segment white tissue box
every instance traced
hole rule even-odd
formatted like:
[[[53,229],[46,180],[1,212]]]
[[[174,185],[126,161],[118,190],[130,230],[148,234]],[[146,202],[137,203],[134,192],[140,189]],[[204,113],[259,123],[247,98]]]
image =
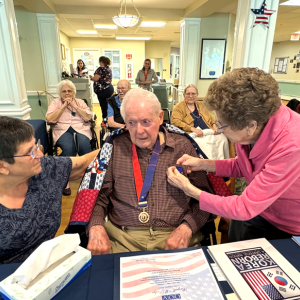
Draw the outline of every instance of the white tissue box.
[[[31,282],[28,288],[25,289],[17,283],[12,283],[13,274],[3,280],[0,284],[0,292],[3,299],[20,300],[49,300],[56,296],[63,288],[80,275],[92,265],[91,252],[79,246],[78,245],[76,252],[67,255],[52,265],[44,272],[38,275],[38,277]]]

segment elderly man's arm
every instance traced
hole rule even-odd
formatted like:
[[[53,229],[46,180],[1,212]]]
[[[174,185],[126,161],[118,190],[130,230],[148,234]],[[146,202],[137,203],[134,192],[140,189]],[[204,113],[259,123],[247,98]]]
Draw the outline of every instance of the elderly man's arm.
[[[210,213],[200,210],[198,201],[191,198],[190,201],[190,208],[185,214],[182,220],[181,225],[176,228],[171,234],[167,240],[165,249],[177,249],[184,248],[188,247],[192,235],[196,233],[199,229],[203,227],[210,217]],[[201,172],[194,172],[188,176],[190,180],[193,184],[199,185],[199,180],[203,179],[206,180],[205,171],[202,175]],[[185,154],[192,156],[197,157],[197,153],[191,143],[187,142],[184,151]],[[206,187],[209,187],[208,182]],[[199,178],[200,175],[203,178]]]
[[[87,234],[89,237],[89,241],[87,249],[91,251],[93,256],[94,255],[106,254],[110,252],[110,243],[109,238],[104,227],[104,219],[107,214],[107,208],[109,204],[109,197],[113,191],[113,172],[112,168],[113,162],[113,152],[108,166],[103,184],[100,191],[88,225],[86,229]]]
[[[114,117],[112,115],[111,117],[107,117],[109,118],[107,119],[109,127],[120,128],[124,127],[126,125],[118,123],[114,121]]]

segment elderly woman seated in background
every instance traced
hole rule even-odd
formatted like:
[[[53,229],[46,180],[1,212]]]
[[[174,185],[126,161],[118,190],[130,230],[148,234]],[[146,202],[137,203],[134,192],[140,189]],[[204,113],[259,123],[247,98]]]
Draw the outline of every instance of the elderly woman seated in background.
[[[62,149],[61,156],[76,156],[77,152],[81,156],[90,152],[91,148],[90,141],[92,137],[89,121],[92,117],[92,112],[83,100],[77,99],[75,98],[76,90],[75,86],[70,80],[62,80],[57,87],[57,91],[60,96],[59,98],[53,100],[48,108],[46,116],[47,122],[56,124],[53,128],[53,142]],[[65,195],[71,195],[69,183],[62,193]],[[78,145],[75,144],[74,134],[76,134]]]
[[[191,84],[184,89],[184,101],[182,101],[176,105],[172,113],[171,124],[180,128],[187,133],[191,135],[201,148],[210,159],[222,159],[229,158],[229,147],[227,138],[223,134],[219,134],[213,116],[208,112],[200,101],[197,101],[198,91],[197,87]]]
[[[84,174],[86,168],[97,154],[98,150],[81,157],[60,157],[44,156],[40,149],[39,141],[35,146],[34,129],[30,124],[22,120],[4,116],[0,116],[0,227],[0,264],[17,263],[22,262],[42,243],[54,237],[60,225],[61,219],[61,212],[62,190],[67,184],[69,179],[74,180],[80,179]]]

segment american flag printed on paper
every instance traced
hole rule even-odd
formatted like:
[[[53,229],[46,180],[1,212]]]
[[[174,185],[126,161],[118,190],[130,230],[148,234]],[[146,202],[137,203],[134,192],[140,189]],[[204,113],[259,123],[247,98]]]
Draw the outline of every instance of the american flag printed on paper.
[[[198,299],[205,300],[219,300],[224,299],[222,295],[208,263],[202,250],[198,250],[181,252],[177,253],[145,255],[141,256],[126,257],[120,258],[120,300],[126,300],[130,299],[137,300],[171,300],[175,299],[188,300],[194,300]]]

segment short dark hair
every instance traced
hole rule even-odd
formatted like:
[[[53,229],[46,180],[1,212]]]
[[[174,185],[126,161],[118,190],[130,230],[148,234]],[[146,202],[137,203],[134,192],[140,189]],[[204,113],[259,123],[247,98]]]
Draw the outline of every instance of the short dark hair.
[[[111,65],[111,61],[108,57],[104,56],[100,56],[99,61],[99,63],[102,62],[106,65],[104,66],[108,66]]]
[[[147,60],[148,61],[150,62],[150,66],[149,69],[151,69],[151,60],[149,59],[145,59],[144,64]],[[143,66],[142,70],[145,71],[145,67]]]
[[[0,116],[0,160],[6,161],[7,163],[12,164],[15,162],[13,156],[17,153],[19,145],[25,142],[29,142],[34,136],[34,128],[28,122],[18,119],[10,117],[4,116]]]

